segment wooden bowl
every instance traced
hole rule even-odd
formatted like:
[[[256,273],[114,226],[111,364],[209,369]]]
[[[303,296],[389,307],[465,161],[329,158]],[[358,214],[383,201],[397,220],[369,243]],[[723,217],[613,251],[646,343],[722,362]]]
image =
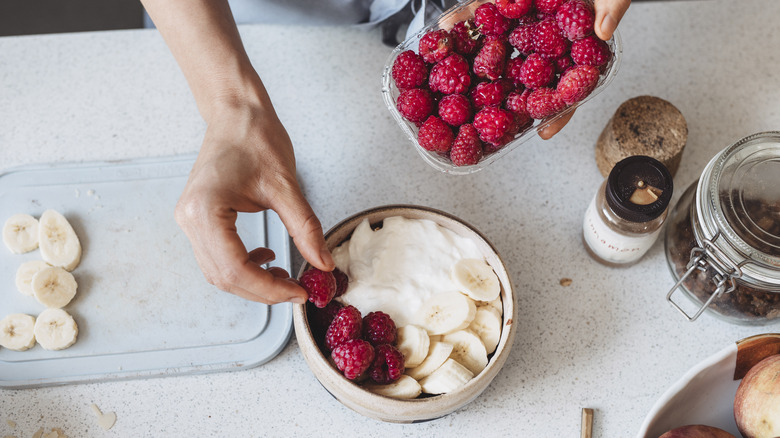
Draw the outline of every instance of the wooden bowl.
[[[309,326],[306,305],[294,305],[293,316],[296,337],[305,360],[321,384],[340,402],[360,414],[387,422],[410,423],[432,420],[453,412],[471,402],[485,390],[505,363],[514,340],[516,315],[512,285],[504,263],[490,242],[475,228],[450,214],[430,208],[408,205],[390,205],[375,208],[355,214],[339,223],[325,234],[326,243],[331,250],[350,238],[352,232],[358,224],[367,218],[372,226],[380,224],[386,217],[399,216],[412,219],[427,219],[460,235],[474,240],[497,275],[501,284],[501,296],[503,304],[503,329],[499,343],[486,368],[460,389],[450,393],[433,396],[424,396],[409,400],[394,399],[372,393],[355,383],[346,379],[329,361],[316,344]],[[305,263],[301,268],[298,277],[310,267]]]

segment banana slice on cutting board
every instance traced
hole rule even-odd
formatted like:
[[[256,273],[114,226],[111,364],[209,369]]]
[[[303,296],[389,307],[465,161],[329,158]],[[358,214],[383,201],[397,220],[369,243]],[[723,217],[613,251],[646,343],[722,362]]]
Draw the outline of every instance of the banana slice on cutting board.
[[[419,381],[423,392],[430,394],[442,394],[452,392],[463,386],[473,378],[474,374],[468,369],[454,359],[450,358],[436,370],[426,377]]]
[[[474,319],[468,328],[479,336],[485,347],[487,354],[494,352],[500,340],[502,325],[502,315],[498,310],[491,306],[483,306],[477,308],[476,314]]]
[[[78,335],[78,327],[72,316],[62,309],[45,309],[38,317],[35,323],[34,328],[35,339],[45,350],[61,350],[69,347],[75,343]]]
[[[432,335],[446,334],[466,328],[473,320],[476,313],[476,306],[473,300],[466,296],[458,292],[443,292],[432,296],[423,303],[417,313],[416,321]]]
[[[28,296],[34,296],[34,294],[31,283],[32,281],[32,277],[41,270],[51,266],[47,263],[40,260],[33,260],[21,264],[17,271],[15,279],[15,283],[18,290],[21,293]]]
[[[392,383],[383,385],[372,383],[367,383],[363,386],[373,393],[389,397],[401,399],[413,399],[417,397],[421,394],[422,390],[421,386],[417,380],[407,375],[402,375],[399,379]]]
[[[28,252],[38,248],[39,244],[39,221],[32,216],[25,214],[15,214],[6,220],[3,227],[2,236],[3,241],[10,251],[16,254],[20,254]]]
[[[66,271],[71,271],[77,267],[80,261],[82,253],[82,249],[78,237],[70,224],[64,216],[55,210],[46,210],[40,217],[38,231],[38,238],[42,259],[51,265],[63,267]]]
[[[11,314],[0,320],[0,346],[11,350],[22,351],[29,349],[35,345],[34,326],[36,321],[34,317],[26,314]]]
[[[468,329],[448,334],[443,337],[443,342],[449,343],[453,345],[453,350],[450,357],[464,366],[476,376],[487,366],[488,361],[486,349],[479,336],[471,330]]]
[[[453,350],[453,345],[445,342],[437,342],[435,341],[430,343],[429,353],[423,362],[419,365],[415,367],[406,369],[405,374],[419,381],[430,374],[441,366],[450,356]]]
[[[428,354],[430,346],[430,338],[426,330],[421,327],[414,325],[407,325],[397,329],[397,348],[404,356],[404,365],[408,368],[414,368],[421,364]]]
[[[451,272],[452,279],[462,288],[462,292],[477,301],[491,301],[497,298],[500,293],[500,283],[495,273],[490,265],[484,259],[461,259],[453,265]]]
[[[33,275],[31,285],[35,299],[48,308],[61,308],[68,304],[76,295],[77,287],[77,283],[74,277],[71,273],[60,267],[56,266],[50,266],[42,269]]]

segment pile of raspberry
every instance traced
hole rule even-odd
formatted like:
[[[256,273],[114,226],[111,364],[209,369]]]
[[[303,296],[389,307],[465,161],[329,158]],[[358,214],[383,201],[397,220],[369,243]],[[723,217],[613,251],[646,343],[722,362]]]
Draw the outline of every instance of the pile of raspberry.
[[[595,13],[590,0],[497,0],[483,4],[476,9],[473,17],[457,23],[451,30],[432,30],[420,38],[418,51],[407,50],[397,55],[390,73],[400,93],[395,103],[401,115],[418,127],[418,143],[425,149],[449,158],[455,166],[475,165],[486,155],[499,150],[538,120],[555,114],[583,99],[593,91],[612,56],[611,48],[593,33]]]
[[[347,379],[357,381],[371,380],[379,384],[389,384],[399,379],[405,370],[403,354],[396,348],[397,334],[395,323],[389,315],[380,311],[370,312],[364,318],[355,306],[344,306],[334,299],[346,291],[348,284],[348,277],[341,271],[337,269],[332,272],[325,272],[314,268],[304,272],[299,281],[308,293],[311,304],[308,310],[310,326],[314,337],[325,354],[330,356],[331,361]]]

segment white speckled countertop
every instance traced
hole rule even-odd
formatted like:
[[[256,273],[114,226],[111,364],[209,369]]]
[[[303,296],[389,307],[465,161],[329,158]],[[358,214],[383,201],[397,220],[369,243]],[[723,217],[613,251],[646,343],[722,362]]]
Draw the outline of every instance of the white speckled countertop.
[[[70,437],[215,436],[391,436],[467,436],[570,437],[579,434],[581,407],[596,409],[594,437],[633,437],[648,410],[664,390],[694,364],[740,338],[778,328],[736,327],[707,316],[689,324],[664,299],[672,281],[659,241],[639,264],[627,269],[607,268],[589,259],[579,238],[583,213],[601,180],[592,152],[596,138],[619,104],[631,97],[649,93],[672,101],[688,119],[689,139],[675,182],[678,194],[695,180],[712,155],[747,134],[780,128],[780,29],[776,26],[780,2],[769,0],[634,3],[620,25],[624,46],[624,60],[613,85],[581,108],[563,132],[550,141],[533,140],[476,175],[453,177],[434,171],[420,159],[384,106],[380,93],[380,74],[390,49],[381,45],[378,35],[351,29],[248,26],[241,29],[246,46],[295,145],[302,184],[325,229],[359,210],[390,203],[422,204],[453,213],[478,227],[496,246],[506,262],[517,290],[518,333],[510,358],[491,386],[470,405],[442,419],[417,425],[383,424],[344,408],[323,389],[309,371],[293,339],[277,358],[258,368],[234,372],[20,390],[0,390],[0,435],[30,436],[40,427],[61,427]],[[204,128],[182,76],[157,32],[140,30],[0,38],[0,169],[31,163],[105,160],[190,153],[198,150]],[[109,432],[99,429],[89,404],[117,413],[117,423]],[[558,284],[563,276],[574,280],[568,288]]]

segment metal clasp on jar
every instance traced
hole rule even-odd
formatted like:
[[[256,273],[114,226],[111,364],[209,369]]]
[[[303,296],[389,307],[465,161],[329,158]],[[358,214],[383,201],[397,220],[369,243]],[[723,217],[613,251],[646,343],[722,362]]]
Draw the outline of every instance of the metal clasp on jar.
[[[711,240],[703,239],[703,247],[694,247],[691,252],[690,259],[686,267],[686,271],[675,284],[667,294],[666,299],[690,321],[695,321],[711,303],[725,293],[731,293],[736,287],[736,279],[743,277],[741,267],[726,256],[714,243],[721,236],[718,231]],[[692,317],[671,299],[672,295],[695,270],[705,271],[710,266],[717,273],[711,278],[716,288],[709,298]]]

